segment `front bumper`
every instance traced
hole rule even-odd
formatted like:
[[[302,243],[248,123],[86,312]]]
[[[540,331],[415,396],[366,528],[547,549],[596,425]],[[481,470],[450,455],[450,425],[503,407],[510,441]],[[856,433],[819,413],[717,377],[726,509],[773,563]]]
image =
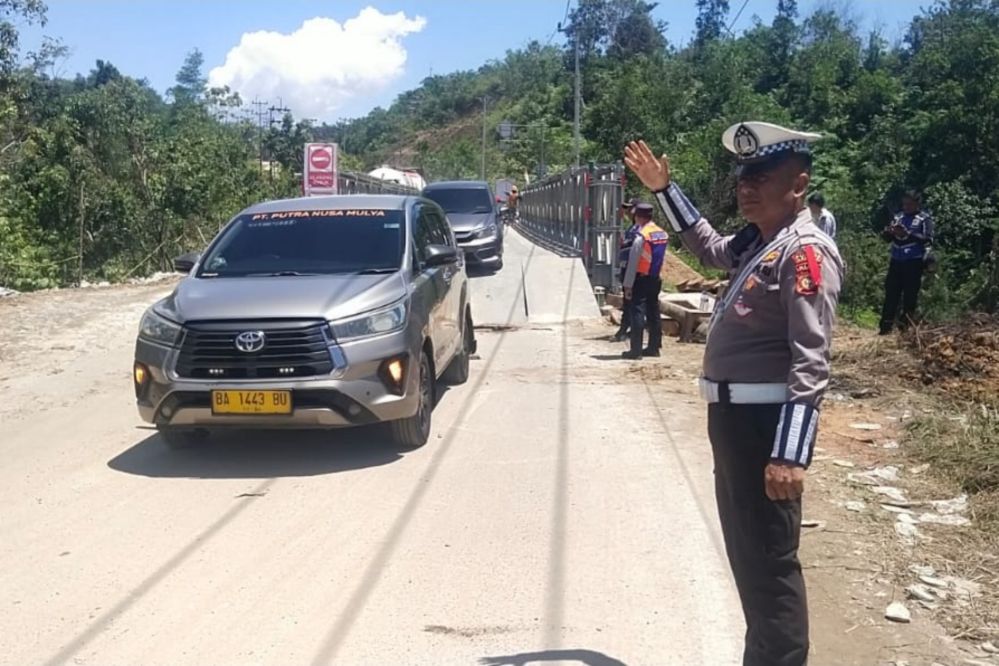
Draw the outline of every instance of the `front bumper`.
[[[464,253],[467,262],[482,264],[497,263],[502,260],[503,248],[502,236],[496,236],[494,237],[471,240],[458,243],[459,247]]]
[[[419,404],[418,381],[418,360],[411,351],[404,330],[391,335],[344,344],[341,348],[347,360],[347,366],[329,375],[296,379],[210,380],[181,378],[174,372],[177,351],[141,340],[137,341],[135,360],[148,368],[149,378],[137,391],[137,407],[142,420],[163,427],[245,427],[301,429],[350,427],[408,418],[416,414]],[[289,415],[214,415],[211,408],[211,391],[223,389],[252,390],[290,390],[292,395],[293,412]],[[391,358],[403,358],[405,362],[402,395],[393,392],[383,380],[382,363]]]

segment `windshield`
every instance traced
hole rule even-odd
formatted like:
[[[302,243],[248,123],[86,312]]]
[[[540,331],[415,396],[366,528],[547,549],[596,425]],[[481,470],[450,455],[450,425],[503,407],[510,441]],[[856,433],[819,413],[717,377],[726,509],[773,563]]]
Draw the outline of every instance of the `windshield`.
[[[331,274],[362,272],[388,272],[400,269],[405,234],[404,212],[399,210],[368,209],[364,210],[327,210],[262,213],[240,216],[209,251],[201,264],[200,277],[223,277]]]
[[[442,189],[429,189],[424,192],[424,196],[434,201],[443,208],[446,213],[487,213],[493,210],[493,201],[487,189],[483,188],[468,188]]]

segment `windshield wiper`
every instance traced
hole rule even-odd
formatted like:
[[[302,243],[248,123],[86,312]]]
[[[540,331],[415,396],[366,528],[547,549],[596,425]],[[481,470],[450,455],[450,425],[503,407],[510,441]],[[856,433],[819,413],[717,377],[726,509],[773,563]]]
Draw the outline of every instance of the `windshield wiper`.
[[[291,270],[285,270],[283,271],[252,273],[247,273],[245,277],[274,277],[297,276],[310,276],[317,275],[317,273],[300,272]]]
[[[394,268],[370,268],[368,269],[364,269],[356,272],[357,275],[367,275],[388,274],[397,272],[400,269]]]

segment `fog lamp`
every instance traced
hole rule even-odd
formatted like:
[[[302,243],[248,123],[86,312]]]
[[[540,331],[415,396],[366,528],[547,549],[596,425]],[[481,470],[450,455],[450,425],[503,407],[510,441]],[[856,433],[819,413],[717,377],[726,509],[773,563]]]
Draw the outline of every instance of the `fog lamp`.
[[[396,357],[384,361],[381,366],[381,370],[380,374],[383,382],[390,391],[399,395],[404,394],[404,384],[406,365],[406,361],[405,357]]]

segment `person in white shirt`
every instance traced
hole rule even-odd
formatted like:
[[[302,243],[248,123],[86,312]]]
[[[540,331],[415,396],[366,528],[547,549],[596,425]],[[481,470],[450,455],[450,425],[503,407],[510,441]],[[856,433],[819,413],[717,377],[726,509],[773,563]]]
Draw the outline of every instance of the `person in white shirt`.
[[[808,205],[811,212],[813,221],[819,228],[822,231],[832,238],[836,236],[837,227],[835,218],[829,210],[825,208],[825,200],[823,195],[818,193],[814,193],[808,197]]]

